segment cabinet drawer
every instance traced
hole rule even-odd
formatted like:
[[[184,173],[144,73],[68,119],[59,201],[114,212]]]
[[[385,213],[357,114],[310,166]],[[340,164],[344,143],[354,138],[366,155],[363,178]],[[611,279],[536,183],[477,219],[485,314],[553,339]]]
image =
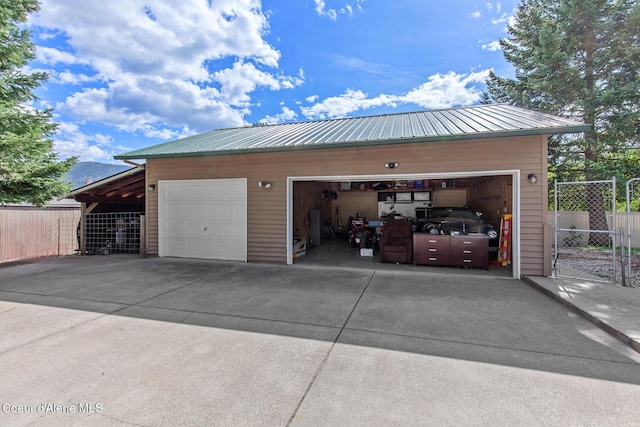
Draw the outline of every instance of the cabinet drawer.
[[[435,251],[449,251],[449,243],[447,240],[435,238],[426,238],[428,239],[423,239],[422,246],[428,250]]]
[[[449,265],[450,259],[448,253],[429,253],[421,252],[419,253],[414,253],[414,260],[415,264],[428,265]]]
[[[450,242],[450,261],[451,265],[461,267],[473,267],[488,268],[489,262],[489,239],[485,236],[453,236]]]
[[[488,268],[488,253],[484,254],[465,255],[455,254],[450,255],[450,265],[460,267]]]
[[[448,265],[449,261],[449,240],[450,236],[438,235],[434,235],[423,233],[414,233],[413,239],[414,259],[414,264]]]
[[[475,251],[488,250],[488,238],[483,236],[455,236],[450,239],[450,247],[452,252],[461,252],[470,250]]]

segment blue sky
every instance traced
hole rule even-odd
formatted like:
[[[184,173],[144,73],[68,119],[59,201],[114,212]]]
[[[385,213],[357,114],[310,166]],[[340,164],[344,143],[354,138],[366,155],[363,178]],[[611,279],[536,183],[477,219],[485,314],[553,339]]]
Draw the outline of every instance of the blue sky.
[[[114,162],[113,155],[217,128],[244,126],[259,123],[280,123],[453,107],[477,104],[490,68],[500,75],[511,76],[513,72],[496,43],[505,33],[519,1],[425,0],[125,0],[96,1],[76,0],[42,0],[40,13],[30,16],[29,24],[37,50],[36,60],[28,67],[49,72],[49,81],[37,90],[37,107],[54,107],[55,121],[61,125],[53,140],[61,159],[77,155],[81,161]]]

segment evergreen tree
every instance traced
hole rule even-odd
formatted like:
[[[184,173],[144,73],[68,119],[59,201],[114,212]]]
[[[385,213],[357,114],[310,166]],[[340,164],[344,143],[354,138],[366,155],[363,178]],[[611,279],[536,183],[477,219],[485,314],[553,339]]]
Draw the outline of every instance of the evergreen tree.
[[[549,167],[556,178],[566,181],[610,179],[610,173],[617,172],[621,181],[631,178],[637,167],[621,168],[626,165],[617,161],[640,144],[640,59],[640,4],[635,0],[523,0],[517,10],[515,23],[507,28],[510,36],[500,41],[505,58],[515,67],[515,79],[504,78],[491,73],[487,82],[486,102],[504,102],[584,121],[592,127],[582,135],[554,136],[549,140]],[[592,230],[606,228],[602,195],[589,195]]]
[[[0,0],[0,203],[14,203],[26,201],[41,206],[51,199],[68,191],[71,187],[64,181],[64,176],[75,162],[75,158],[59,162],[51,138],[57,127],[52,121],[51,109],[40,110],[33,108],[31,104],[36,98],[32,91],[48,79],[46,73],[37,72],[29,74],[25,73],[24,68],[35,56],[35,47],[30,39],[30,33],[20,25],[25,23],[29,14],[39,10],[38,0]]]

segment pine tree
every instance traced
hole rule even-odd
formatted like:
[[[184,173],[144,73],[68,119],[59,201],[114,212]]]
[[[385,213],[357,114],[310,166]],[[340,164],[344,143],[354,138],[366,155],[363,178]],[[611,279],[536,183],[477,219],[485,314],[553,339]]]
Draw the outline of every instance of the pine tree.
[[[622,180],[631,178],[635,168],[622,170],[623,163],[614,161],[640,145],[640,21],[640,4],[635,0],[523,0],[517,10],[515,23],[507,28],[510,36],[500,41],[505,59],[515,67],[515,79],[504,78],[491,73],[487,83],[486,102],[504,102],[584,121],[592,127],[582,135],[554,136],[549,140],[549,169],[558,179],[567,181],[608,179],[617,172]],[[594,194],[589,197],[591,229],[607,229],[602,195]],[[594,241],[598,235],[591,233]]]
[[[52,122],[52,111],[48,109],[40,110],[33,108],[32,104],[36,99],[33,91],[48,79],[46,73],[38,72],[27,74],[23,68],[35,58],[35,45],[31,42],[29,31],[22,27],[30,13],[38,12],[39,8],[38,0],[0,0],[0,203],[28,202],[40,206],[55,197],[69,191],[70,187],[64,180],[64,176],[75,162],[74,158],[59,162],[57,154],[53,150],[53,142],[51,138],[58,126]]]

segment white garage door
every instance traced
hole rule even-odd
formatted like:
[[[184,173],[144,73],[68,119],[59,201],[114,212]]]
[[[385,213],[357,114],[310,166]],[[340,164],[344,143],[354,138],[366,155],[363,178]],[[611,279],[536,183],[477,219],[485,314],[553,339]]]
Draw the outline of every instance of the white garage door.
[[[158,211],[159,228],[159,256],[247,261],[247,179],[190,180],[158,181],[159,199]]]

